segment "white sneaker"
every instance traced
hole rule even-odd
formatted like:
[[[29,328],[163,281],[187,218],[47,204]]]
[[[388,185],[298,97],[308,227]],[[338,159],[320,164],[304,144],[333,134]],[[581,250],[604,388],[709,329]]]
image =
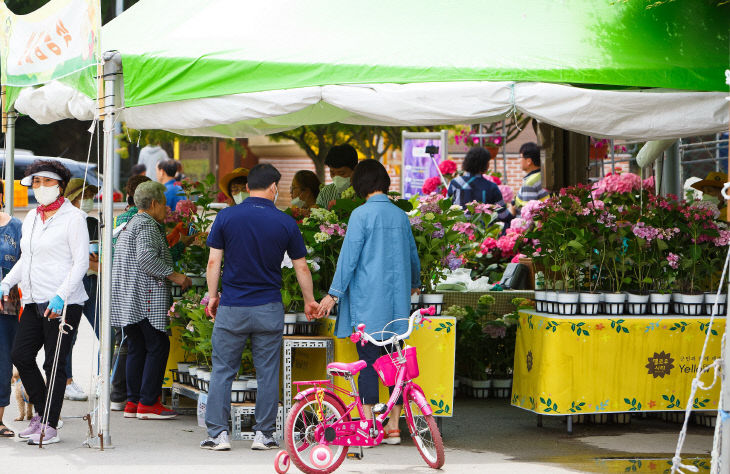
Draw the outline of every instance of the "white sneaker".
[[[208,438],[200,443],[200,447],[203,449],[207,449],[217,451],[226,451],[231,449],[231,447],[227,431],[223,431],[215,438],[208,437]]]
[[[271,436],[266,435],[260,431],[256,431],[253,443],[251,449],[254,450],[267,450],[280,448],[278,442]]]
[[[88,396],[86,394],[76,382],[71,382],[73,383],[67,385],[65,390],[64,399],[75,401],[83,401],[88,400]]]
[[[110,407],[111,411],[123,411],[126,405],[126,401],[122,401],[124,402],[110,402]]]

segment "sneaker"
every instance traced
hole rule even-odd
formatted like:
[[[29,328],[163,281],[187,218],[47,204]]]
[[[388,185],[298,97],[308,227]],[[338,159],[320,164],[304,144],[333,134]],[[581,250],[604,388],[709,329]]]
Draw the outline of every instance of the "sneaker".
[[[65,390],[64,399],[75,401],[84,401],[89,399],[87,395],[76,382],[72,382],[71,384],[67,384]]]
[[[58,434],[57,430],[45,424],[45,431],[43,441],[43,445],[56,443],[60,442],[60,438]],[[39,429],[37,433],[32,434],[28,439],[28,445],[39,445],[40,443],[41,430],[39,424]]]
[[[125,409],[126,405],[127,402],[123,401],[121,402],[110,402],[110,407],[111,411],[122,411]],[[136,413],[136,407],[135,409],[135,415]]]
[[[215,438],[209,437],[205,440],[200,443],[200,447],[203,449],[207,449],[217,451],[225,451],[230,450],[231,447],[227,431],[223,431]]]
[[[64,425],[64,421],[59,417],[59,421],[58,419],[56,430],[60,430],[63,426]]]
[[[256,431],[253,443],[251,449],[254,450],[263,450],[278,449],[279,445],[272,435],[266,435],[260,431]]]
[[[394,445],[398,445],[401,443],[400,430],[395,428],[394,430],[385,430],[385,435],[382,441],[383,444]]]
[[[178,413],[167,408],[158,401],[153,406],[149,406],[138,403],[136,417],[141,420],[160,419],[172,419],[178,416]]]
[[[127,401],[123,410],[124,410],[124,417],[127,418],[136,418],[137,416],[138,404],[130,401]]]
[[[28,438],[33,434],[40,432],[41,420],[40,416],[36,415],[33,416],[27,429],[19,433],[18,436],[19,438],[26,439]]]

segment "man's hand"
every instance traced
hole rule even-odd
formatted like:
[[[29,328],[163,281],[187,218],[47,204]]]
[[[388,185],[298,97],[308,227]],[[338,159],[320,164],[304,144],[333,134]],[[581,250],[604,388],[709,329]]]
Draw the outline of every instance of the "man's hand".
[[[44,317],[48,317],[50,319],[54,319],[62,315],[64,306],[64,300],[57,295],[55,295],[50,301],[48,306],[44,314]]]
[[[312,301],[305,303],[305,313],[309,321],[315,319],[319,319],[321,316],[318,315],[320,304],[313,300]]]
[[[206,310],[208,314],[214,322],[217,314],[217,310],[220,300],[220,296],[218,295],[208,297],[210,298]]]

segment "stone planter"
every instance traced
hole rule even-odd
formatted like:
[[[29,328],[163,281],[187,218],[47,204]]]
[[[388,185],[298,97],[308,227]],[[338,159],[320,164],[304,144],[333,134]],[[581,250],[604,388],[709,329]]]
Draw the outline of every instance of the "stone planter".
[[[649,296],[649,310],[650,314],[655,315],[664,315],[669,314],[670,309],[671,305],[671,294],[651,293]]]
[[[579,310],[581,314],[586,315],[597,315],[600,309],[601,299],[601,293],[595,293],[581,292],[579,295]]]
[[[561,315],[576,315],[578,311],[579,293],[575,292],[557,292],[557,300],[556,304],[557,308],[557,313]]]
[[[624,308],[627,294],[622,293],[604,293],[603,296],[605,312],[610,315],[619,315],[624,314]]]
[[[629,314],[636,315],[642,315],[646,313],[647,307],[649,300],[650,294],[640,294],[628,293],[627,296],[626,309]]]
[[[421,299],[422,307],[427,308],[431,306],[434,306],[436,310],[435,316],[440,316],[442,311],[443,301],[444,294],[422,294]]]

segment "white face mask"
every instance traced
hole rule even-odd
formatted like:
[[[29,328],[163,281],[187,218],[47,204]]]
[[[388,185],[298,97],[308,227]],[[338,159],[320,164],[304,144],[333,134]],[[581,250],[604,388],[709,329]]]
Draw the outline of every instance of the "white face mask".
[[[306,202],[300,198],[298,197],[297,197],[291,200],[291,206],[301,208],[305,206]]]
[[[334,184],[336,188],[337,189],[341,191],[345,190],[346,188],[350,186],[350,178],[348,177],[336,176],[332,178]]]
[[[60,193],[58,184],[51,186],[41,186],[33,190],[36,200],[42,205],[48,205],[54,202],[58,197]]]
[[[91,212],[94,208],[94,202],[93,198],[91,199],[82,199],[80,203],[80,209],[85,212],[87,213]]]
[[[244,201],[248,196],[249,198],[249,193],[241,192],[238,193],[234,195],[233,194],[233,199],[235,203],[235,204],[239,204]]]
[[[277,184],[274,199],[274,204],[276,203],[278,199],[279,193],[278,185]]]

